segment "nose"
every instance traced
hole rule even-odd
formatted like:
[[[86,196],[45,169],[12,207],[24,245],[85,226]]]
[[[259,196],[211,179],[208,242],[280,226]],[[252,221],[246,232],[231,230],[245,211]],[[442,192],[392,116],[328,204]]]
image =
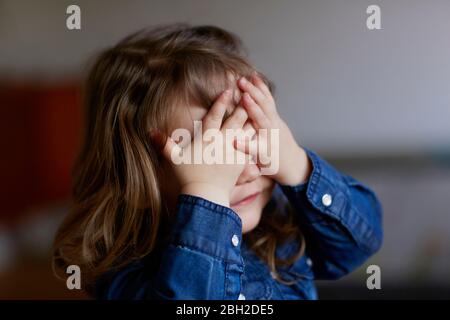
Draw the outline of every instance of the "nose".
[[[254,180],[260,176],[261,174],[259,167],[255,164],[246,164],[243,171],[242,172],[237,181],[237,185],[238,185],[250,182]]]

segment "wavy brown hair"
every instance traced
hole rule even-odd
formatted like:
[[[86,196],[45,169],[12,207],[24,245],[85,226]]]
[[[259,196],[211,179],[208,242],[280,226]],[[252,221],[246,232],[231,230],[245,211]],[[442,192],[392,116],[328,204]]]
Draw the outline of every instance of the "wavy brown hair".
[[[189,105],[194,101],[208,109],[220,93],[228,87],[230,73],[236,76],[250,76],[256,69],[247,61],[245,49],[238,37],[222,29],[211,26],[200,26],[194,27],[184,24],[172,24],[141,31],[126,38],[113,47],[104,51],[98,56],[90,70],[85,90],[86,123],[84,143],[74,168],[73,206],[57,232],[54,244],[53,266],[57,275],[65,276],[66,266],[76,264],[82,269],[84,286],[89,290],[100,275],[141,258],[163,245],[170,228],[170,213],[161,188],[161,171],[164,165],[159,148],[148,135],[154,129],[167,133],[167,123],[176,106]],[[251,247],[268,264],[279,281],[283,281],[276,270],[278,266],[291,264],[302,255],[304,246],[297,225],[292,221],[293,214],[287,216],[264,214],[258,227],[244,237]],[[301,244],[297,253],[286,259],[279,259],[276,255],[276,246],[296,238]],[[258,73],[273,91],[273,86],[262,73]]]

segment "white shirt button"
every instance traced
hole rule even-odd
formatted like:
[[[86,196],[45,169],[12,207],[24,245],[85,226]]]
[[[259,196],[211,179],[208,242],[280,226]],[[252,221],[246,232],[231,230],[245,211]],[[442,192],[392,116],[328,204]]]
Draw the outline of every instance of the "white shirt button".
[[[233,246],[237,247],[239,244],[239,237],[237,235],[233,235],[231,240],[233,245]]]
[[[307,258],[306,262],[309,267],[312,267],[313,263],[311,259],[309,258]]]
[[[246,297],[241,293],[240,292],[238,299],[239,300],[246,300]]]
[[[332,196],[329,194],[327,193],[322,196],[322,204],[327,207],[331,205],[332,203]]]

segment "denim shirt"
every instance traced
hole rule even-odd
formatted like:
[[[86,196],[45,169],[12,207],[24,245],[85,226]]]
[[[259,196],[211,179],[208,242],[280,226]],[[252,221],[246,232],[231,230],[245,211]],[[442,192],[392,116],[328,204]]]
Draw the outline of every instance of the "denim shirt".
[[[318,299],[314,279],[338,279],[358,267],[380,248],[382,241],[382,213],[381,206],[373,191],[349,176],[340,173],[311,150],[306,150],[313,167],[309,180],[305,183],[295,186],[276,186],[271,203],[288,201],[294,210],[306,244],[305,254],[290,266],[278,268],[278,272],[283,279],[293,282],[289,285],[278,282],[271,274],[269,266],[256,256],[242,240],[242,227],[240,218],[232,209],[214,203],[202,198],[183,194],[178,196],[177,215],[169,245],[163,249],[159,255],[150,255],[132,263],[116,272],[106,275],[97,281],[95,292],[96,297],[102,299],[242,299]],[[288,254],[299,246],[295,243],[288,243],[277,249],[277,255]]]

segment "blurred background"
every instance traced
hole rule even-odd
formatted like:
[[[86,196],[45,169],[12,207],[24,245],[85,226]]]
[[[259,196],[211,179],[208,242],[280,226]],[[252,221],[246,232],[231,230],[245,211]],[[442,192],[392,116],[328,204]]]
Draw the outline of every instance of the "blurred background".
[[[277,86],[276,97],[281,115],[286,119],[300,143],[318,152],[338,168],[371,186],[378,194],[384,208],[384,244],[380,252],[355,273],[338,281],[319,283],[319,296],[324,299],[450,298],[450,0],[329,0],[283,1],[262,0],[128,1],[0,0],[0,298],[49,299],[86,298],[82,291],[70,291],[53,277],[50,265],[50,249],[55,231],[70,204],[71,168],[80,143],[82,122],[80,88],[89,58],[133,31],[159,23],[182,22],[217,25],[238,34],[247,46],[251,60],[271,78]],[[366,268],[371,263],[381,267],[381,290],[368,290]],[[370,30],[366,27],[367,7],[373,4],[381,7],[381,30]],[[81,30],[68,30],[66,8],[75,3],[81,8]]]

